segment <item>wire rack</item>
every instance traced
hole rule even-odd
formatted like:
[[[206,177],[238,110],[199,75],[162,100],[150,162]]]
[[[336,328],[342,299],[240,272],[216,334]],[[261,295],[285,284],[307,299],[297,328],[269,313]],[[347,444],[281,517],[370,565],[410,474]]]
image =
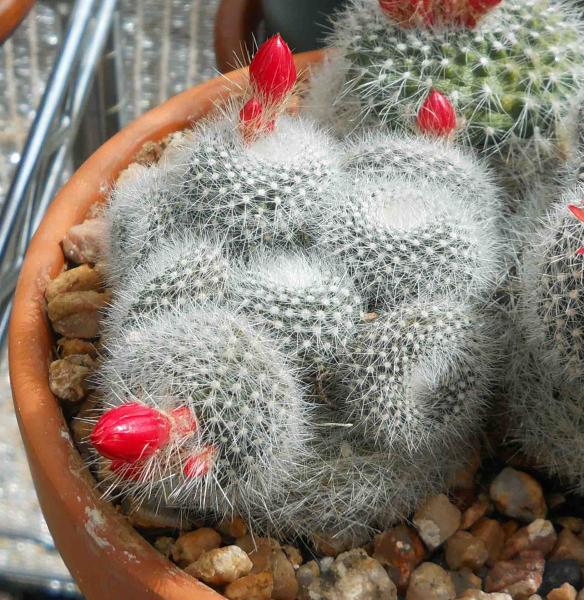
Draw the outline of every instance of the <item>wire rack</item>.
[[[119,127],[183,89],[216,74],[213,46],[213,24],[218,0],[86,0],[66,1],[44,0],[36,5],[16,33],[0,49],[0,224],[0,339],[4,342],[12,292],[26,247],[56,190],[79,163]],[[37,502],[13,412],[5,356],[4,351],[0,355],[0,481],[0,577],[72,595],[79,593],[55,549]]]

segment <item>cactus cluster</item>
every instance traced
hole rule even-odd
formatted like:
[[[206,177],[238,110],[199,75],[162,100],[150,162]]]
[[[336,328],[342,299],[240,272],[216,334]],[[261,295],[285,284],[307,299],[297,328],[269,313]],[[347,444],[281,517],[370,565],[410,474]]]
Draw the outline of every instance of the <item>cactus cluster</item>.
[[[290,87],[290,69],[268,68],[271,85],[262,80],[266,72],[255,63],[247,99],[234,101],[171,142],[157,164],[129,169],[115,185],[105,211],[109,225],[109,249],[104,259],[114,297],[104,320],[104,355],[97,386],[104,400],[91,437],[96,460],[109,462],[104,487],[109,495],[121,494],[217,519],[237,513],[259,530],[282,536],[329,534],[357,539],[410,513],[425,496],[444,489],[453,471],[460,467],[481,425],[489,400],[498,358],[493,345],[499,331],[489,309],[501,273],[503,206],[500,191],[481,161],[441,140],[402,134],[366,133],[352,140],[336,141],[308,116],[283,114]],[[282,56],[281,41],[277,39],[275,53]]]
[[[540,191],[572,174],[570,167],[578,158],[578,115],[584,84],[584,30],[578,17],[579,9],[572,3],[553,0],[504,0],[483,18],[464,22],[447,14],[440,14],[438,19],[418,18],[405,21],[391,4],[382,0],[353,0],[334,21],[329,44],[337,51],[323,69],[322,77],[316,74],[307,104],[316,114],[342,133],[354,128],[382,123],[391,130],[411,131],[416,130],[452,136],[489,157],[501,181],[513,195],[512,200],[537,181]],[[451,2],[435,2],[440,7],[456,6]],[[523,205],[516,201],[512,206],[516,211]],[[400,6],[412,6],[417,3],[405,2]],[[427,7],[433,3],[418,3]]]

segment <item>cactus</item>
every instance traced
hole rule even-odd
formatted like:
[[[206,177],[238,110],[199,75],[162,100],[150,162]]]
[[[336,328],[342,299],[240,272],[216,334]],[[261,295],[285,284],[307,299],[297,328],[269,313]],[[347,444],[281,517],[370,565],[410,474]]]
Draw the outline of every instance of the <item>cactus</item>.
[[[392,129],[447,133],[455,127],[454,136],[489,157],[502,181],[512,193],[522,192],[543,174],[546,185],[564,174],[562,166],[578,159],[577,142],[579,101],[584,87],[584,33],[575,8],[568,3],[551,0],[505,0],[475,26],[446,19],[432,25],[417,21],[405,24],[383,8],[379,0],[353,0],[335,21],[329,45],[340,50],[341,55],[325,67],[325,86],[334,78],[330,71],[348,64],[341,92],[335,97],[324,98],[324,89],[317,94],[325,104],[316,110],[323,114],[329,105],[331,114],[324,121],[335,124],[337,107],[360,105],[360,114],[352,127],[382,123]],[[454,111],[456,122],[446,118],[446,109]],[[312,85],[322,86],[317,75]]]
[[[219,300],[223,297],[225,286],[231,271],[223,240],[196,233],[188,233],[181,237],[162,243],[158,249],[150,255],[146,264],[137,266],[134,272],[115,288],[114,297],[104,324],[104,336],[108,338],[142,320],[148,315],[155,316],[171,308],[177,309],[191,301]]]
[[[335,256],[349,268],[372,306],[379,304],[392,305],[405,301],[425,300],[447,293],[458,294],[460,298],[470,295],[485,298],[494,287],[499,269],[499,236],[492,226],[489,207],[467,205],[446,187],[425,182],[423,177],[409,180],[403,177],[366,179],[355,175],[356,183],[337,194],[328,196],[322,207],[323,217],[317,221],[318,231],[314,236],[322,250]]]
[[[339,400],[349,411],[348,421],[356,423],[365,439],[373,440],[377,447],[392,455],[406,456],[422,452],[439,455],[443,449],[457,444],[477,431],[489,400],[491,383],[495,380],[497,359],[495,349],[497,325],[488,315],[451,299],[441,299],[434,304],[412,303],[381,314],[374,320],[363,325],[339,368],[343,391]]]
[[[138,325],[132,332],[123,333],[109,345],[107,356],[99,372],[98,389],[108,403],[105,419],[113,406],[139,403],[168,415],[179,413],[189,426],[182,427],[154,452],[137,464],[134,454],[107,455],[122,462],[122,466],[116,463],[110,490],[118,489],[137,498],[150,497],[167,505],[185,508],[220,518],[235,512],[253,521],[255,511],[292,484],[288,482],[293,466],[307,457],[312,428],[310,424],[311,405],[306,401],[293,369],[275,340],[265,333],[259,325],[230,310],[203,303],[165,312]]]
[[[262,252],[251,259],[239,272],[234,274],[230,292],[237,303],[246,311],[261,319],[286,346],[290,354],[300,356],[306,365],[315,365],[332,362],[354,333],[363,312],[361,299],[344,267],[317,253],[286,252],[268,253]]]

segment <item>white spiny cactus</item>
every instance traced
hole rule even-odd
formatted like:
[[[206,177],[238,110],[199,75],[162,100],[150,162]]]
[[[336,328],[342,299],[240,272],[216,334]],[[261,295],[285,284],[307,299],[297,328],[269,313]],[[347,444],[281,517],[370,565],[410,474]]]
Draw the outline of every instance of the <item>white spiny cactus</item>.
[[[424,302],[407,303],[394,310],[383,312],[375,319],[362,325],[339,370],[342,383],[338,404],[349,411],[348,420],[357,424],[355,429],[381,449],[392,455],[408,456],[423,453],[439,455],[442,449],[454,447],[477,432],[490,399],[490,386],[495,379],[497,363],[496,348],[496,322],[484,312],[451,299],[444,299],[432,304]]]
[[[321,249],[336,257],[345,264],[361,286],[362,293],[374,304],[394,305],[400,302],[431,298],[446,293],[458,294],[461,298],[472,295],[483,297],[492,289],[498,276],[500,247],[499,235],[488,216],[493,214],[492,207],[471,205],[445,187],[426,182],[422,177],[414,181],[400,176],[391,178],[368,177],[362,172],[353,183],[337,194],[330,195],[321,207],[323,217],[317,221],[318,232],[314,234]]]
[[[171,308],[177,309],[193,301],[199,302],[211,299],[220,301],[224,294],[225,286],[230,277],[231,269],[224,244],[224,240],[198,232],[188,232],[184,235],[169,241],[163,241],[158,249],[151,254],[146,262],[137,266],[115,289],[112,304],[104,321],[104,334],[106,338],[131,326],[133,322],[148,316],[154,316]]]
[[[290,352],[302,358],[304,363],[313,366],[334,360],[340,349],[344,347],[353,335],[363,313],[363,305],[351,278],[342,264],[338,264],[319,253],[307,253],[297,252],[260,253],[252,257],[242,269],[234,274],[230,292],[237,303],[247,312],[266,323],[270,330],[285,343]]]
[[[201,304],[168,311],[138,324],[134,329],[122,334],[107,346],[108,354],[99,372],[99,390],[106,399],[106,409],[135,401],[170,414],[177,409],[185,409],[196,423],[139,464],[127,466],[136,476],[129,477],[114,473],[111,483],[111,492],[117,489],[138,499],[149,497],[165,504],[221,517],[236,513],[253,521],[255,513],[268,503],[294,484],[290,480],[293,467],[311,454],[308,445],[312,435],[310,420],[312,408],[305,398],[293,370],[278,345],[259,325],[232,311],[209,304]],[[187,471],[193,459],[199,460],[190,476]]]

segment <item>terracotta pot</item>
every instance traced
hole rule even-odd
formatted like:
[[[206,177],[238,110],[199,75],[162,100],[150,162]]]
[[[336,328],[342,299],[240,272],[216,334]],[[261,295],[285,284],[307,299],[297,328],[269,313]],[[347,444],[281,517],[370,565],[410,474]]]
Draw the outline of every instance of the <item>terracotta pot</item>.
[[[187,127],[207,113],[215,103],[228,95],[248,75],[245,69],[210,81],[176,96],[132,123],[107,142],[85,162],[56,196],[28,249],[17,286],[9,335],[9,366],[16,413],[40,503],[57,547],[88,600],[213,600],[222,597],[173,565],[149,545],[112,506],[100,499],[78,453],[74,447],[59,405],[48,386],[48,371],[54,340],[46,314],[44,292],[47,282],[62,270],[64,263],[60,242],[70,227],[82,221],[91,205],[103,199],[103,191],[131,161],[145,142],[160,140],[169,133]],[[298,56],[297,63],[300,69],[322,59],[321,51]]]
[[[0,0],[0,43],[4,42],[12,33],[24,18],[35,3],[35,0]]]
[[[220,71],[224,73],[241,64],[247,64],[254,50],[254,33],[262,18],[261,0],[221,0],[215,20],[214,40],[217,64]]]

